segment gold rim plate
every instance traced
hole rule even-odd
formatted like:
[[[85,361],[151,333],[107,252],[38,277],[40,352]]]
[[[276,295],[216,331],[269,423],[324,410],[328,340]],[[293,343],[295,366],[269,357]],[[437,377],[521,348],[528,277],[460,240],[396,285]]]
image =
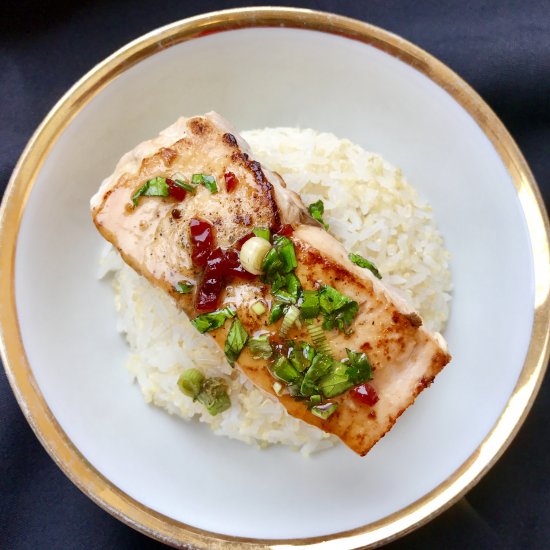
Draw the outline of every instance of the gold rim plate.
[[[281,550],[296,547],[335,549],[377,546],[397,538],[424,524],[450,506],[478,481],[503,453],[524,421],[542,381],[549,355],[550,295],[549,224],[540,194],[533,177],[520,151],[499,119],[475,92],[451,70],[426,52],[395,35],[365,23],[337,15],[301,9],[263,7],[220,11],[186,19],[156,30],[132,42],[99,64],[70,89],[45,118],[28,143],[12,175],[0,209],[0,237],[2,244],[0,259],[0,294],[3,298],[0,313],[0,349],[6,373],[19,404],[32,428],[48,453],[71,480],[95,502],[118,519],[149,536],[176,547],[188,545],[213,549],[274,548]],[[14,284],[15,253],[21,216],[34,181],[52,145],[72,119],[97,93],[130,67],[165,48],[212,33],[258,26],[300,28],[334,34],[365,43],[396,57],[418,70],[444,89],[470,114],[493,144],[513,180],[526,218],[532,246],[535,280],[535,305],[533,329],[526,359],[515,388],[500,418],[474,453],[445,481],[421,499],[383,519],[353,530],[316,538],[285,540],[263,540],[233,537],[194,528],[153,511],[122,492],[90,465],[68,438],[50,411],[33,377],[22,342],[15,301]]]

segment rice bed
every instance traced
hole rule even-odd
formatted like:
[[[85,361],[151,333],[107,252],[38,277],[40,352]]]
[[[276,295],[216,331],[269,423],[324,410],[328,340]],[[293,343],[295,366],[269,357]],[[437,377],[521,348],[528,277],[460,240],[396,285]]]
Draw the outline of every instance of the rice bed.
[[[451,282],[449,254],[435,225],[431,208],[404,179],[400,171],[381,158],[344,139],[309,129],[277,128],[245,132],[241,135],[250,144],[254,158],[281,175],[291,189],[299,193],[306,204],[322,199],[325,206],[325,220],[330,226],[330,232],[340,240],[348,250],[358,253],[374,262],[383,275],[383,280],[401,291],[421,314],[427,327],[436,331],[442,331],[449,314]],[[262,447],[272,444],[284,444],[308,454],[333,446],[338,441],[335,437],[290,416],[280,403],[257,388],[237,369],[231,369],[223,353],[209,336],[199,334],[184,313],[180,312],[164,292],[154,287],[124,263],[113,247],[109,246],[101,257],[100,277],[111,274],[117,314],[117,329],[125,335],[131,350],[125,366],[137,381],[146,401],[188,420],[195,418],[207,424],[216,433]],[[181,393],[176,383],[183,369],[196,367],[207,376],[222,376],[228,383],[232,407],[221,415],[211,416],[202,405]]]

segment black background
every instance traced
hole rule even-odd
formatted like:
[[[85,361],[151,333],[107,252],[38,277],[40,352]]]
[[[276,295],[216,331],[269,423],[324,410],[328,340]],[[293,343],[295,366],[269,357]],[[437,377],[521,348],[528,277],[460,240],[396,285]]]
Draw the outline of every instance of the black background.
[[[281,2],[277,4],[315,8],[358,18],[401,35],[432,53],[468,81],[497,113],[517,141],[533,171],[548,206],[550,191],[550,2],[492,1],[483,2],[441,1],[326,1]],[[33,130],[63,93],[98,62],[130,40],[154,28],[185,17],[212,10],[244,5],[238,1],[127,1],[74,3],[21,1],[13,4],[3,2],[0,10],[0,183],[3,191],[16,162]],[[58,469],[36,440],[18,407],[2,371],[0,381],[0,547],[8,549],[52,548],[162,548],[161,544],[148,539],[115,520],[85,497]],[[550,439],[547,428],[550,409],[550,384],[547,379],[523,428],[501,460],[465,498],[428,525],[388,546],[393,549],[438,548],[548,548],[550,544]],[[465,411],[464,422],[475,422],[475,411]],[[250,2],[246,5],[260,5],[264,2]]]

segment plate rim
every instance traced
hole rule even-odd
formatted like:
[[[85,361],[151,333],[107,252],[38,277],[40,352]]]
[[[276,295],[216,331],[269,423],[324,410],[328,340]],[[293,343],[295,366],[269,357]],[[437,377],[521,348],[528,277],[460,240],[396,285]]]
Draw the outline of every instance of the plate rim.
[[[164,543],[177,547],[191,545],[216,549],[305,547],[329,549],[379,546],[406,534],[423,525],[448,508],[476,484],[504,452],[525,420],[541,385],[550,354],[550,228],[542,197],[531,172],[517,145],[497,116],[469,85],[439,60],[403,38],[365,22],[331,13],[299,8],[253,7],[211,12],[184,19],[154,30],[127,44],[97,65],[74,84],[49,112],[28,142],[12,174],[0,207],[0,241],[4,244],[0,260],[0,295],[8,297],[0,309],[0,353],[11,388],[28,422],[48,454],[74,484],[104,510],[133,528]],[[381,519],[355,529],[324,536],[293,539],[260,539],[230,536],[199,529],[175,520],[146,507],[120,490],[89,463],[69,439],[51,412],[33,376],[22,341],[15,301],[15,255],[21,217],[36,177],[51,148],[69,123],[91,99],[118,76],[137,63],[168,47],[214,33],[256,27],[283,27],[323,32],[362,42],[400,59],[426,76],[450,95],[475,121],[492,144],[512,179],[528,226],[535,279],[534,314],[531,338],[524,365],[512,394],[496,423],[470,457],[442,483],[413,503]]]

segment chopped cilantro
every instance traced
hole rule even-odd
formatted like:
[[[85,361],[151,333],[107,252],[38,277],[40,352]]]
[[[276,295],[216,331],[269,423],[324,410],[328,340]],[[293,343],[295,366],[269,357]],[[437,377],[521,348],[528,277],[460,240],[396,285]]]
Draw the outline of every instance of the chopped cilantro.
[[[346,348],[346,352],[348,357],[347,375],[352,383],[356,385],[372,379],[372,367],[366,354],[362,352],[355,352]]]
[[[224,352],[231,366],[234,366],[235,362],[238,358],[248,339],[248,334],[237,317],[233,321],[229,330],[224,347]]]
[[[279,355],[271,367],[272,373],[279,379],[289,384],[295,382],[301,378],[300,372],[293,366],[287,358],[282,355]]]
[[[285,313],[288,306],[289,305],[281,303],[277,303],[272,307],[268,320],[268,324],[271,324],[275,322],[281,318]]]
[[[303,300],[300,307],[302,316],[305,319],[311,319],[316,317],[319,313],[320,306],[319,305],[319,295],[318,291],[314,290],[305,290],[302,296]]]
[[[350,253],[349,258],[352,262],[362,268],[368,269],[379,279],[383,278],[376,266],[371,262],[360,255],[355,253]]]
[[[188,294],[192,292],[193,286],[190,282],[183,281],[178,283],[177,284],[175,288],[178,293],[183,294]]]
[[[196,191],[197,185],[194,185],[190,184],[178,179],[177,179],[173,181],[175,185],[191,193],[195,193]]]
[[[329,373],[321,378],[319,382],[319,388],[325,397],[330,398],[339,395],[349,389],[354,385],[350,380],[347,374],[347,368],[345,364],[335,361],[332,365]]]
[[[137,206],[139,197],[144,196],[158,196],[167,197],[169,194],[169,190],[166,178],[162,177],[156,177],[149,180],[137,191],[136,191],[132,197],[133,206]]]
[[[224,324],[226,319],[235,317],[235,310],[228,307],[209,313],[206,313],[198,316],[190,322],[202,333],[219,328]]]
[[[316,220],[322,224],[325,229],[329,229],[329,225],[325,223],[323,219],[324,209],[324,204],[322,200],[319,200],[309,205],[308,210],[311,216]]]
[[[192,184],[199,185],[199,184],[203,185],[212,193],[217,193],[218,189],[216,181],[214,176],[210,175],[200,174],[193,174],[191,180]]]
[[[319,303],[320,309],[324,316],[323,329],[328,330],[332,329],[336,327],[342,332],[349,333],[349,328],[358,311],[358,306],[357,302],[344,295],[329,285],[325,285],[319,292]]]
[[[313,359],[310,366],[305,375],[300,390],[301,394],[305,396],[310,396],[319,393],[318,385],[318,381],[330,371],[333,361],[330,357],[321,353],[317,353]]]

